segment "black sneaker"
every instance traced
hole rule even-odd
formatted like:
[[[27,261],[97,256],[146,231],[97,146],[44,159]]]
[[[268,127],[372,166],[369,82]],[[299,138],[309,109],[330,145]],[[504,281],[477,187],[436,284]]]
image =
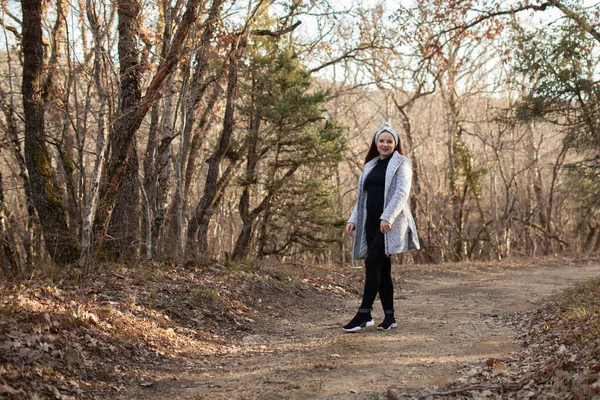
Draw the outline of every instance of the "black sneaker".
[[[374,321],[369,313],[357,313],[353,319],[349,323],[343,327],[343,330],[347,332],[356,332],[364,328],[374,325]]]
[[[378,330],[389,330],[398,326],[396,321],[394,317],[390,317],[386,316],[384,319],[377,327]]]

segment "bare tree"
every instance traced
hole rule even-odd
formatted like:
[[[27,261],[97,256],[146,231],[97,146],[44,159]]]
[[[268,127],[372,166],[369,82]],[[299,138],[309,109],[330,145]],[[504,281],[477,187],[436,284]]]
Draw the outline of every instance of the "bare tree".
[[[226,183],[230,180],[234,171],[233,167],[235,160],[231,161],[224,173],[219,177],[220,162],[225,158],[230,146],[233,134],[234,118],[234,109],[238,88],[238,66],[239,58],[245,50],[247,42],[247,32],[237,36],[232,45],[231,55],[229,59],[228,82],[226,94],[226,103],[223,126],[217,147],[209,159],[204,193],[196,208],[188,229],[188,242],[196,251],[196,257],[203,258],[207,256],[206,252],[208,245],[207,233],[214,207],[220,199]]]
[[[107,114],[109,95],[107,85],[104,75],[106,71],[105,61],[106,57],[103,52],[102,39],[104,32],[96,14],[96,6],[89,0],[87,2],[87,18],[92,30],[94,42],[94,53],[93,70],[94,80],[98,94],[99,107],[98,124],[98,132],[96,138],[96,154],[89,191],[86,196],[86,202],[82,220],[82,254],[79,265],[83,268],[88,268],[90,260],[90,247],[92,243],[93,216],[95,215],[98,200],[100,181],[103,171],[107,150],[108,133]]]
[[[118,115],[112,129],[110,138],[111,156],[106,169],[106,179],[102,182],[98,207],[94,224],[95,249],[94,254],[98,253],[103,243],[115,202],[117,193],[125,174],[125,169],[133,147],[135,133],[154,102],[158,98],[162,85],[169,77],[179,62],[187,35],[197,18],[198,9],[202,0],[188,0],[185,11],[172,41],[168,54],[159,66],[139,104],[126,112]],[[134,94],[130,93],[122,95],[135,98]],[[131,49],[124,49],[124,53],[130,54]],[[137,90],[135,86],[128,87],[129,90]],[[130,42],[130,45],[135,45],[135,42]]]
[[[26,162],[23,154],[23,150],[19,138],[19,127],[18,123],[19,117],[17,113],[17,103],[15,99],[15,95],[18,90],[13,84],[13,77],[16,77],[16,72],[13,65],[13,53],[10,49],[7,31],[5,28],[4,33],[4,40],[6,45],[7,69],[7,79],[3,80],[9,87],[0,89],[0,106],[5,118],[5,126],[3,130],[7,136],[8,141],[11,145],[12,153],[17,164],[18,175],[23,187],[23,191],[25,199],[25,204],[26,216],[24,225],[25,235],[23,242],[25,256],[24,265],[28,270],[32,268],[34,255],[34,222],[36,219],[35,207],[32,200]]]

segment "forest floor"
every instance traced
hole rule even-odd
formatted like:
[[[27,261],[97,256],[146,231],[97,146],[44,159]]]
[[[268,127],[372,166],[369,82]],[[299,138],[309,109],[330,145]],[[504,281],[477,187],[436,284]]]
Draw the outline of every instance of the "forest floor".
[[[93,280],[81,282],[64,275],[51,279],[0,283],[0,399],[83,398],[124,399],[390,399],[435,398],[530,398],[600,398],[600,314],[596,300],[565,300],[563,291],[600,276],[600,258],[547,257],[488,263],[393,266],[398,328],[381,332],[372,327],[350,335],[340,328],[351,319],[359,305],[363,271],[359,264],[339,268],[295,265],[254,268],[245,265],[203,268],[150,265],[132,267],[104,266],[96,272]],[[600,298],[599,284],[586,288],[592,299]],[[377,324],[384,316],[378,303],[373,312]]]

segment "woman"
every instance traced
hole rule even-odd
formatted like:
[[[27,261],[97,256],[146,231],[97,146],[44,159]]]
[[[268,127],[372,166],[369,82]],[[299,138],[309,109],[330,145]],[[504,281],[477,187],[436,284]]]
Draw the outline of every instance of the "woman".
[[[383,307],[385,318],[376,328],[383,330],[388,330],[397,326],[394,314],[390,255],[420,248],[415,224],[408,203],[412,179],[412,168],[408,158],[403,155],[401,143],[397,134],[386,121],[376,133],[366,157],[363,173],[359,179],[357,202],[346,226],[346,233],[354,237],[353,259],[365,259],[365,284],[362,302],[355,317],[343,329],[347,332],[355,332],[374,324],[371,314],[372,307],[378,292]]]

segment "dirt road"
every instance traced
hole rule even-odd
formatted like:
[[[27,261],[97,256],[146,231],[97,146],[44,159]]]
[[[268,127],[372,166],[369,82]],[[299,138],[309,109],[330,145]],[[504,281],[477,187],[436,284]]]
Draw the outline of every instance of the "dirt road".
[[[151,386],[130,391],[124,398],[189,399],[383,399],[389,386],[406,389],[444,384],[457,378],[465,366],[482,362],[490,357],[501,358],[520,348],[515,341],[516,332],[501,321],[509,314],[535,309],[550,297],[576,284],[600,275],[600,263],[594,261],[542,260],[521,265],[454,266],[394,267],[396,287],[396,306],[399,328],[388,332],[367,329],[355,334],[344,334],[340,327],[355,313],[359,299],[330,295],[329,300],[306,307],[274,311],[269,318],[256,322],[256,329],[241,340],[235,340],[219,354],[199,355],[194,359],[182,358],[180,364],[167,365],[153,373]],[[378,303],[373,314],[377,323],[383,316]],[[359,279],[361,272],[357,269],[348,272]]]

